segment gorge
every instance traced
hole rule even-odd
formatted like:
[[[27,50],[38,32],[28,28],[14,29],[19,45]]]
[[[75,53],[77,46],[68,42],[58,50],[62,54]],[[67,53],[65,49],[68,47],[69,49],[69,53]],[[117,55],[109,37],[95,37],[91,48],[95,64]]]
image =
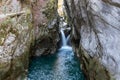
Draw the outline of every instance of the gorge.
[[[1,0],[0,3],[0,80],[120,80],[120,34],[120,0]],[[63,17],[63,22],[60,21]]]
[[[71,47],[66,43],[68,43],[63,30],[61,30],[62,45],[60,49],[55,53],[53,54],[55,55],[50,55],[46,56],[36,57],[32,58],[32,59],[30,63],[29,73],[28,76],[28,80],[85,80],[81,70],[79,66],[80,65],[78,59],[75,57]]]

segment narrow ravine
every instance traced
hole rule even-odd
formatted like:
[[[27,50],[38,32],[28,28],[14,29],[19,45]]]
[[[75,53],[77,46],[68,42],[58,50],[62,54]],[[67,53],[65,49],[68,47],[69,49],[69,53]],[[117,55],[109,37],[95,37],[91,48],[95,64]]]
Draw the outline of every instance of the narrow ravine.
[[[0,0],[0,80],[120,80],[120,0]]]
[[[44,56],[38,57],[34,57],[31,59],[29,69],[28,80],[84,80],[84,77],[80,68],[80,66],[78,58],[76,58],[73,52],[71,47],[67,45],[67,41],[63,41],[68,39],[66,39],[64,33],[61,29],[62,41],[62,46],[55,54],[51,55]]]

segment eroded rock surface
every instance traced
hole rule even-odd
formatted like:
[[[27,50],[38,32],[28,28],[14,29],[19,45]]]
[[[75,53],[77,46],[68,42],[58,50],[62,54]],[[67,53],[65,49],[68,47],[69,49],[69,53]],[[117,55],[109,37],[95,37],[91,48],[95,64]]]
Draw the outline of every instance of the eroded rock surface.
[[[34,47],[36,50],[35,54],[33,55],[38,56],[42,55],[54,53],[57,49],[57,44],[59,40],[59,25],[58,27],[59,23],[59,17],[57,11],[57,0],[36,0],[36,1],[32,3],[33,20],[34,25],[33,23],[34,27],[35,25],[35,29],[36,41],[37,39],[36,43],[36,46]]]
[[[31,44],[33,44],[32,47],[35,43],[35,50],[37,47],[36,53],[32,55],[40,56],[42,54],[54,53],[56,51],[57,47],[57,42],[59,41],[59,37],[57,29],[58,29],[58,23],[57,4],[57,0],[3,0],[1,1],[0,2],[0,80],[24,80],[26,76],[29,61],[29,57],[31,54],[30,50]]]
[[[82,65],[81,66],[88,80],[120,80],[120,38],[120,0],[64,0],[64,2],[66,10],[68,16],[68,20],[72,28],[72,34],[71,32],[72,37],[71,38],[72,42],[72,46],[73,46],[76,53],[80,58],[81,60]]]
[[[0,2],[0,80],[23,80],[25,78],[27,71],[29,60],[29,49],[31,44],[34,40],[35,39],[34,34],[34,27],[32,25],[32,15],[27,3],[23,4],[21,1],[15,0],[4,0]]]

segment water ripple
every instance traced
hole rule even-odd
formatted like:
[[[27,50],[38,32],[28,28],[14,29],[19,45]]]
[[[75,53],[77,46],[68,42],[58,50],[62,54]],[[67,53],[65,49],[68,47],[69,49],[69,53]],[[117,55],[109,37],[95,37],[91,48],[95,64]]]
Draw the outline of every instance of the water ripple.
[[[60,49],[56,54],[52,55],[44,56],[40,57],[36,57],[32,58],[31,62],[30,63],[29,69],[28,80],[84,80],[84,77],[79,66],[80,65],[78,60],[77,59],[74,55],[72,51],[72,49]]]

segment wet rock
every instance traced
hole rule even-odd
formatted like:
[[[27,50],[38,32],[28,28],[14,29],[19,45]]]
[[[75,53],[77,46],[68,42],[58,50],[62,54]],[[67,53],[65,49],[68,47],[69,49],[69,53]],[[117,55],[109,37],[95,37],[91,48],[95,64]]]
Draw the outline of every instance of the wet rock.
[[[120,50],[120,38],[120,29],[120,1],[118,0],[76,0],[64,0],[64,2],[68,18],[68,21],[71,26],[72,29],[71,36],[72,45],[78,57],[80,57],[81,62],[82,64],[81,66],[88,80],[119,80],[120,78]]]

